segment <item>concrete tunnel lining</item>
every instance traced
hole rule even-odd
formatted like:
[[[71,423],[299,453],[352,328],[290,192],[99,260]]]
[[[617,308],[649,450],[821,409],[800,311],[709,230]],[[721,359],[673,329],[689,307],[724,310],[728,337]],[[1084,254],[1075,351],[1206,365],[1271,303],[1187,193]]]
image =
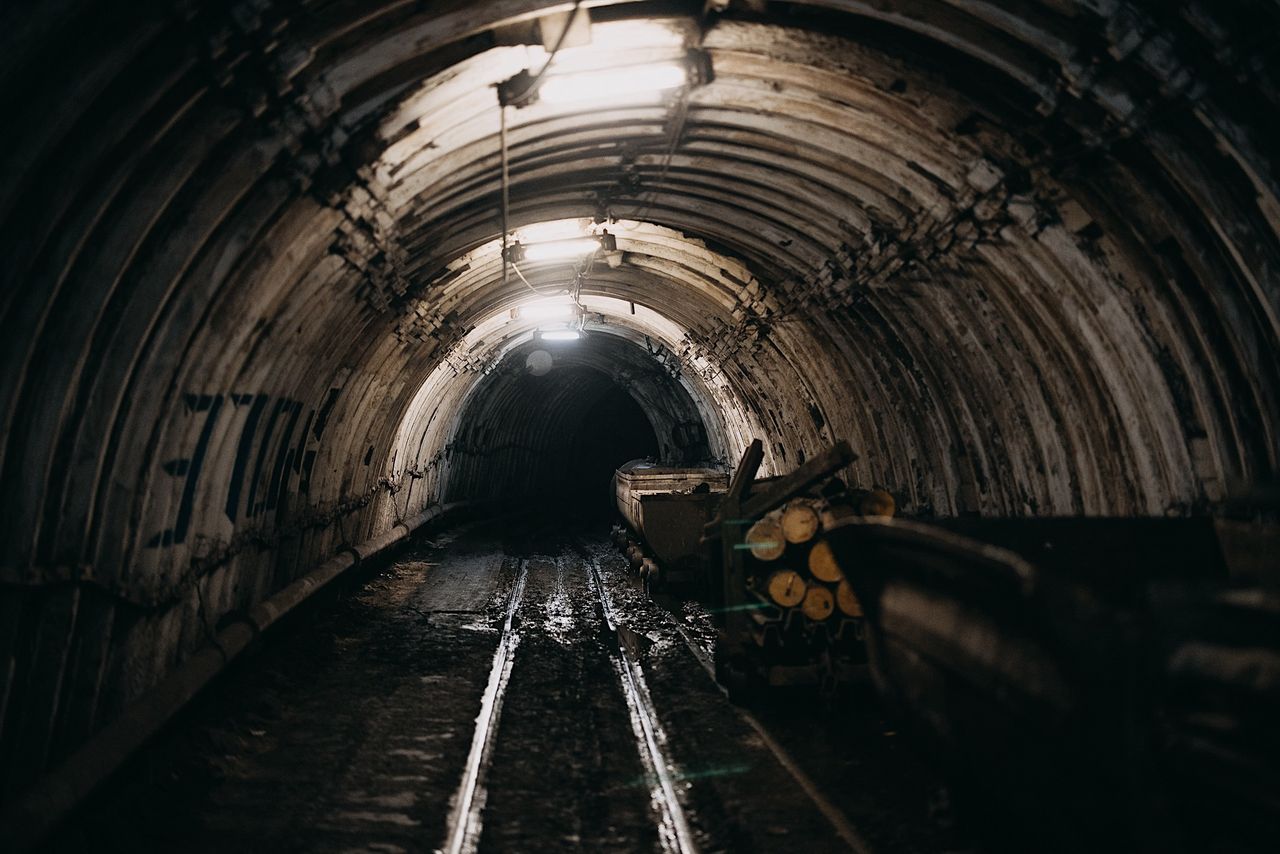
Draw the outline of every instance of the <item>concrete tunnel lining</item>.
[[[1263,46],[1275,9],[1228,10],[1141,2],[831,2],[668,18],[682,42],[709,51],[716,79],[675,99],[590,110],[541,106],[509,111],[512,226],[603,215],[641,223],[620,241],[626,262],[588,275],[581,294],[653,310],[644,324],[610,312],[613,334],[661,339],[711,436],[714,455],[731,461],[755,435],[768,437],[765,472],[781,472],[840,437],[860,452],[850,477],[888,487],[908,510],[940,514],[1193,514],[1215,509],[1233,483],[1274,478],[1277,452],[1280,225],[1275,69]],[[529,296],[518,279],[501,284],[496,83],[542,50],[508,43],[551,4],[260,3],[239,4],[47,4],[0,38],[5,113],[22,132],[3,156],[0,316],[0,481],[5,679],[0,724],[6,798],[58,762],[207,642],[209,626],[262,600],[317,564],[446,499],[438,470],[469,391],[523,330],[472,352],[468,334]],[[660,8],[647,3],[589,3],[593,20],[619,28]],[[563,286],[563,267],[529,265],[535,288]]]

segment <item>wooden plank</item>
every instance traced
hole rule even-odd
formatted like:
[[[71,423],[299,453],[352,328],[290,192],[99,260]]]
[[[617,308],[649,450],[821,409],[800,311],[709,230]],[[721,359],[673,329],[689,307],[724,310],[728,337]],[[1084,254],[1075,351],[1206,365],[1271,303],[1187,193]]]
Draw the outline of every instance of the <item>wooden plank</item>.
[[[747,613],[738,606],[745,602],[746,592],[742,553],[738,547],[745,531],[739,522],[740,516],[739,509],[741,498],[748,484],[752,482],[763,460],[762,440],[755,439],[747,448],[735,472],[729,488],[721,502],[718,523],[720,527],[722,581],[720,611],[721,625],[720,652],[731,657],[740,651],[749,630]]]
[[[752,483],[763,460],[763,449],[762,440],[754,439],[745,451],[735,472],[728,488],[727,497],[736,503],[740,501],[748,485]]]
[[[711,540],[721,535],[721,528],[728,521],[736,523],[740,503],[747,488],[753,481],[763,460],[763,449],[762,440],[754,439],[745,451],[735,471],[727,491],[721,501],[718,516],[704,527],[704,540]]]
[[[790,498],[858,459],[847,441],[841,440],[820,455],[810,460],[769,486],[758,495],[753,495],[741,504],[742,517],[752,519],[758,517],[782,504]]]

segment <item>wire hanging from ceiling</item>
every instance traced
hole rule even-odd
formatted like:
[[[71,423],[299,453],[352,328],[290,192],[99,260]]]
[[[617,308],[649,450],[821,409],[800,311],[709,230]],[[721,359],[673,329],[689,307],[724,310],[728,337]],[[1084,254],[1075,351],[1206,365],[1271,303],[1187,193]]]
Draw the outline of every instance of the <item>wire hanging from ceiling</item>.
[[[509,279],[509,260],[508,256],[509,242],[510,187],[509,156],[507,125],[507,101],[499,95],[500,123],[499,131],[501,175],[502,283],[505,287]],[[526,88],[518,97],[522,98],[535,91],[563,45],[580,9],[582,0],[576,0],[556,41],[545,62]],[[535,293],[539,292],[520,274],[521,278]]]
[[[550,291],[542,291],[530,283],[518,266],[515,262],[511,262],[511,266],[515,271],[520,279],[530,291],[540,296],[552,296],[557,295],[567,290],[567,288],[556,288]]]

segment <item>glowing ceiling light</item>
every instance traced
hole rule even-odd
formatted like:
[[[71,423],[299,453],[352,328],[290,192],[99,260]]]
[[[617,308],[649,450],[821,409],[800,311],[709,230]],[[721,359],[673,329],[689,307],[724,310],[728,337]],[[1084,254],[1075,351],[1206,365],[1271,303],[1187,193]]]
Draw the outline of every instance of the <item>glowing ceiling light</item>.
[[[677,22],[671,21],[643,20],[592,23],[591,47],[594,51],[611,50],[634,50],[638,48],[652,48],[656,47],[679,48],[685,43],[685,36]]]
[[[579,73],[551,77],[541,84],[538,93],[540,100],[549,104],[560,104],[596,100],[613,100],[623,96],[647,93],[657,93],[684,85],[688,79],[688,70],[685,64],[675,62]]]
[[[634,63],[594,69],[561,69],[547,78],[526,68],[496,86],[500,105],[521,108],[537,103],[561,104],[584,101],[615,101],[637,96],[656,95],[681,86],[697,87],[713,82],[714,74],[710,53],[701,49],[689,49],[682,58],[649,63]],[[596,51],[606,59],[618,54],[617,50]]]
[[[585,233],[581,220],[576,219],[538,223],[520,228],[516,233],[516,237],[521,243],[528,244],[582,238]]]
[[[540,339],[548,341],[569,341],[578,340],[581,336],[578,330],[564,329],[559,330],[545,331],[540,333]]]
[[[571,240],[564,240],[528,245],[523,247],[523,255],[526,260],[537,261],[566,258],[588,254],[600,248],[601,244],[597,238],[582,238]]]
[[[553,301],[547,302],[536,302],[518,306],[515,313],[520,319],[531,320],[567,319],[573,315],[573,307],[569,302]]]

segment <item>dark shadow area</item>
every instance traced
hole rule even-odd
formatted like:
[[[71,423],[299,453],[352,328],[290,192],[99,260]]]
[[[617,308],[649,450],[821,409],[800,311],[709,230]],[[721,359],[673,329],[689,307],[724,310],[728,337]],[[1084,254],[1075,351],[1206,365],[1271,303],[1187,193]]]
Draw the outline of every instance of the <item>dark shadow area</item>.
[[[464,406],[455,439],[450,443],[445,501],[481,499],[522,511],[549,504],[569,517],[599,522],[611,517],[613,505],[609,483],[615,470],[630,459],[645,458],[669,465],[688,465],[708,457],[708,434],[696,405],[678,378],[659,366],[644,349],[614,335],[596,333],[570,345],[541,347],[535,342],[515,350],[480,384]]]
[[[568,444],[570,449],[578,451],[568,462],[568,467],[560,484],[563,492],[560,498],[584,515],[607,517],[613,514],[613,505],[609,491],[612,475],[620,465],[632,459],[657,457],[659,453],[657,438],[644,412],[631,396],[622,388],[614,387],[604,394],[584,416]]]

